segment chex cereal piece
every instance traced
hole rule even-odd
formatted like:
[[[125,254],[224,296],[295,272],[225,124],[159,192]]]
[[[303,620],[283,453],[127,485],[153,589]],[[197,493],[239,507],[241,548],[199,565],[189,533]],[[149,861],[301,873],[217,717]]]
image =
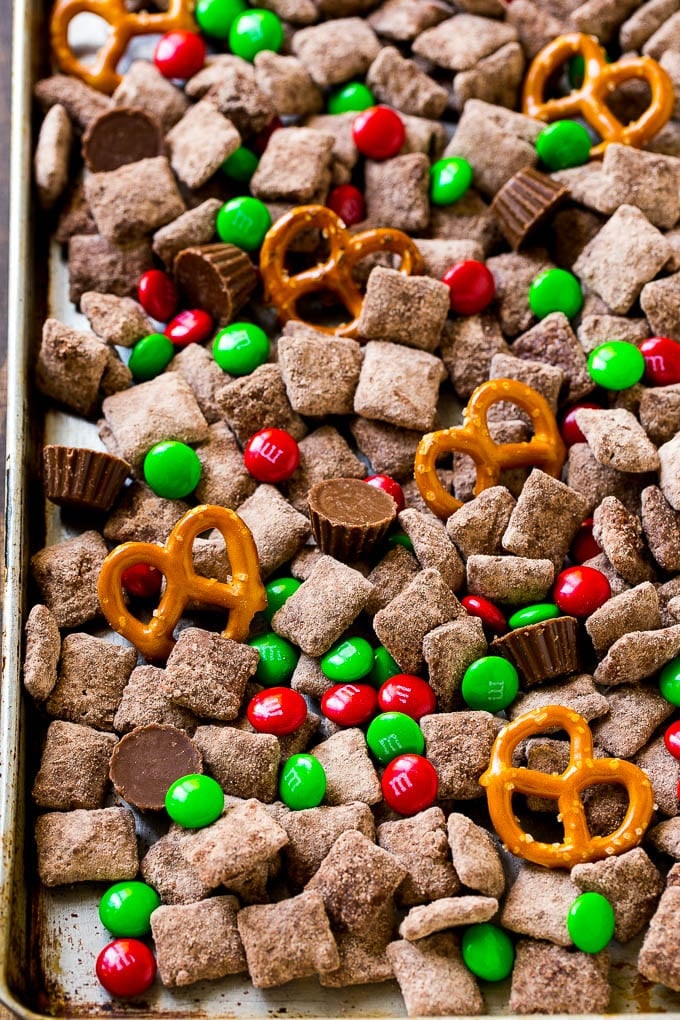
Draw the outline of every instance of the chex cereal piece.
[[[576,206],[570,206],[559,210],[552,219],[552,228],[554,232],[553,259],[558,266],[571,270],[575,262],[585,247],[599,231],[604,223],[604,217],[590,210]],[[586,312],[595,312],[590,299]],[[582,321],[588,318],[592,319],[593,315],[586,314]],[[527,4],[530,0],[520,0]]]
[[[121,806],[102,809],[47,813],[37,818],[35,830],[39,876],[45,886],[55,886],[78,882],[103,881],[117,881],[135,878],[139,864],[133,813]]]
[[[383,162],[367,161],[365,169],[365,195],[368,218],[373,222],[408,232],[420,232],[426,230],[429,220],[429,158],[423,152],[411,152]]]
[[[247,907],[237,913],[238,930],[245,950],[250,977],[255,988],[277,987],[297,978],[333,971],[339,966],[339,955],[320,893],[313,891],[306,891],[298,895],[274,904]],[[290,953],[293,946],[296,952]]]
[[[640,295],[642,288],[656,276],[670,257],[672,248],[665,238],[636,207],[624,204],[620,206],[597,235],[586,247],[574,265],[574,273],[616,313],[626,314]]]
[[[387,948],[387,954],[404,999],[407,1012],[410,1017],[457,1015],[468,1016],[481,1014],[484,1009],[483,999],[472,974],[463,963],[460,952],[459,941],[453,933],[437,933],[414,943],[403,940],[391,943]]]
[[[609,972],[609,954],[605,951],[595,954],[576,952],[545,942],[530,940],[520,940],[516,947],[516,955],[512,978],[509,1008],[519,1014],[544,1013],[573,1013],[594,1010],[606,1012],[610,997]]]
[[[660,629],[661,623],[658,594],[654,586],[649,582],[645,582],[610,599],[586,620],[586,629],[598,654],[602,655],[620,638],[629,632],[652,631]]]
[[[74,330],[55,319],[47,319],[43,326],[41,343],[36,364],[36,384],[40,392],[80,415],[88,417],[93,413],[97,405],[103,375],[107,365],[109,348],[91,332]]]
[[[226,794],[243,798],[256,798],[264,802],[273,802],[277,792],[277,773],[281,755],[279,743],[275,735],[245,732],[235,728],[211,725],[197,726],[193,739],[203,757],[205,771],[216,779]]]
[[[372,842],[359,831],[352,829],[340,835],[314,875],[307,884],[306,890],[315,890],[321,893],[326,911],[331,920],[341,928],[356,933],[364,933],[370,928],[376,909],[393,895],[408,873],[395,857]]]
[[[423,275],[433,278],[439,282],[447,270],[455,263],[472,259],[478,261],[484,261],[484,249],[477,241],[469,240],[434,238],[414,238],[415,243],[418,248],[423,259]],[[446,320],[445,325],[447,334],[451,333],[454,322],[450,320]],[[468,320],[462,318],[461,323]]]
[[[108,781],[109,760],[117,738],[113,735],[98,732],[88,727],[67,722],[53,721],[48,727],[39,770],[32,787],[32,798],[41,807],[55,810],[94,809],[103,807]]]
[[[678,30],[680,27],[680,18],[677,13],[673,13],[664,20],[654,34],[649,37],[642,48],[644,54],[651,56],[655,59],[658,59],[666,49],[677,49],[676,43]]]
[[[680,384],[650,388],[644,390],[641,395],[639,410],[640,422],[651,440],[658,446],[667,442],[680,430]]]
[[[308,538],[311,530],[308,520],[285,499],[273,485],[258,485],[254,493],[238,506],[238,514],[251,531],[257,550],[262,577],[266,578],[296,553]]]
[[[170,831],[155,842],[141,860],[140,871],[143,879],[157,891],[163,904],[186,904],[205,899],[211,893],[211,887],[202,881],[195,870],[190,866],[182,854],[180,848],[180,843],[190,835],[190,831],[174,827]]]
[[[680,315],[675,307],[680,295],[680,273],[676,273],[663,279],[647,283],[640,296],[640,304],[648,320],[654,335],[677,336],[680,329]]]
[[[593,536],[615,569],[631,584],[637,584],[654,578],[654,572],[644,542],[641,523],[637,516],[628,512],[623,504],[615,496],[607,496],[595,510],[593,516]]]
[[[423,3],[418,0],[385,0],[369,17],[368,22],[381,36],[398,41],[410,41],[425,30],[448,18],[450,12],[433,0]]]
[[[569,448],[567,463],[567,483],[569,487],[581,493],[588,501],[590,512],[608,496],[615,496],[627,509],[635,512],[639,507],[640,494],[646,480],[643,476],[628,474],[600,464],[596,461],[587,443],[577,443]]]
[[[382,793],[379,779],[368,754],[366,740],[361,730],[354,728],[339,731],[317,745],[311,752],[323,766],[326,776],[325,802],[332,806],[361,801],[369,805],[375,804],[382,800]]]
[[[471,555],[477,554],[488,555],[500,555],[502,551],[501,539],[506,530],[515,506],[515,499],[505,486],[497,485],[484,490],[475,498],[461,507],[450,516],[446,523],[447,531],[464,561]]]
[[[533,59],[541,49],[556,37],[565,31],[564,22],[551,14],[549,10],[530,0],[519,0],[517,8],[512,10],[508,9],[507,19],[517,30],[522,47],[528,59]],[[471,0],[472,7],[476,7],[476,0]],[[491,8],[484,13],[491,14]]]
[[[160,73],[152,62],[144,60],[136,60],[131,64],[113,95],[112,99],[113,105],[141,108],[154,117],[159,123],[165,133],[182,117],[189,104],[182,90],[176,87]]]
[[[520,42],[509,42],[488,56],[482,59],[471,69],[457,73],[453,83],[453,104],[457,110],[462,110],[467,102],[473,98],[512,109],[517,106],[518,93],[525,66],[525,58]]]
[[[438,708],[444,712],[449,712],[461,705],[460,688],[465,670],[476,660],[487,653],[488,646],[481,620],[461,612],[459,617],[432,630],[424,636],[422,648],[424,658],[428,668],[429,682],[436,695]]]
[[[204,184],[213,176],[223,163],[240,146],[240,136],[232,122],[225,117],[208,101],[201,101],[188,109],[166,136],[166,146],[171,166],[178,178],[188,187],[194,189]],[[179,210],[175,217],[185,210]]]
[[[37,81],[33,93],[40,108],[46,112],[58,104],[64,108],[76,128],[85,129],[91,121],[110,108],[110,100],[100,92],[89,86],[77,78],[69,75],[57,74]]]
[[[127,347],[131,347],[140,339],[153,332],[150,321],[138,303],[130,298],[94,291],[88,291],[83,294],[81,300],[81,310],[87,318],[94,333],[111,344]]]
[[[421,571],[405,589],[384,608],[375,615],[373,623],[375,634],[405,672],[417,673],[423,664],[423,640],[430,631],[460,615],[460,605],[437,569],[429,568]]]
[[[650,740],[636,755],[634,761],[647,775],[653,788],[655,802],[661,812],[668,817],[676,817],[680,811],[677,794],[678,784],[680,780],[680,763],[668,753],[662,734]]]
[[[140,482],[133,482],[130,486],[123,490],[104,526],[103,533],[105,538],[116,543],[128,541],[147,541],[163,544],[174,527],[185,513],[190,509],[188,504],[179,500],[170,500],[156,496],[149,487]]]
[[[73,136],[73,131],[70,118],[64,106],[57,103],[49,109],[41,125],[34,155],[34,176],[40,203],[44,209],[49,209],[56,203],[65,189],[68,182],[69,161]]]
[[[594,722],[592,728],[594,738],[611,756],[629,758],[645,745],[657,727],[672,714],[674,708],[660,694],[656,688],[638,684],[625,684],[607,694],[610,708],[609,714],[604,718]],[[598,680],[597,671],[594,679]]]
[[[57,669],[61,652],[61,639],[58,626],[53,614],[46,606],[38,604],[32,607],[25,626],[25,648],[23,668],[23,683],[32,697],[39,701],[44,701],[50,694],[57,682]]]
[[[416,63],[403,57],[395,47],[387,46],[381,49],[368,70],[366,82],[379,102],[387,104],[404,113],[424,117],[439,118],[446,107],[448,100],[448,94],[446,90],[418,67]]]
[[[331,181],[331,157],[334,141],[331,135],[306,127],[292,127],[279,129],[271,137],[250,183],[252,193],[261,200],[307,204],[325,196]]]
[[[558,480],[535,468],[531,473],[512,511],[507,528],[502,537],[502,544],[504,549],[519,556],[526,556],[532,559],[551,559],[556,571],[560,569],[574,537],[587,513],[588,504],[586,499]]]
[[[624,472],[639,473],[659,470],[659,459],[657,450],[634,415],[628,411],[621,409],[599,410],[581,409],[576,412],[576,421],[595,457],[598,462]]]
[[[649,486],[642,492],[640,513],[643,531],[651,553],[655,560],[665,571],[672,572],[680,571],[680,514],[670,506],[660,489],[655,486]]]
[[[505,44],[516,40],[517,33],[514,27],[507,23],[498,22],[468,14],[458,14],[436,26],[425,31],[417,37],[413,44],[414,53],[441,67],[455,72],[470,69],[480,60],[497,50]]]
[[[676,991],[680,991],[680,930],[678,926],[678,911],[680,907],[680,887],[676,885],[669,885],[662,895],[643,942],[638,958],[638,972],[652,982],[662,984]]]
[[[288,840],[285,830],[274,820],[258,800],[248,799],[231,808],[213,824],[195,832],[181,842],[180,847],[183,856],[195,870],[202,881],[212,889],[238,876],[271,858]]]
[[[543,600],[553,583],[555,571],[551,559],[535,559],[519,556],[491,556],[475,554],[468,557],[467,564],[467,582],[469,593],[483,596],[487,598],[511,605],[529,604]]]
[[[439,346],[442,331],[450,306],[450,291],[445,284],[425,276],[410,277],[391,269],[377,266],[371,271],[358,324],[359,334],[369,340],[389,341],[431,352]]]
[[[293,36],[291,44],[293,52],[305,66],[318,86],[325,87],[345,82],[356,76],[363,76],[379,52],[380,44],[369,24],[363,18],[337,18],[329,22],[297,31]]]
[[[509,717],[513,720],[530,711],[550,705],[559,705],[573,709],[589,722],[608,714],[609,704],[606,697],[597,691],[591,676],[582,674],[551,684],[543,684],[539,687],[527,692],[521,692],[509,708]]]
[[[606,577],[610,584],[612,597],[617,595],[633,587],[615,569],[604,553],[597,554],[597,556],[585,561],[583,565],[591,567],[600,571]]]
[[[369,574],[367,579],[373,586],[373,593],[364,611],[371,616],[383,609],[406,588],[419,572],[418,562],[412,554],[400,544],[389,550]]]
[[[264,428],[275,427],[285,429],[296,439],[301,439],[307,431],[303,421],[293,410],[288,399],[279,366],[271,364],[261,366],[249,375],[233,380],[222,387],[217,396],[224,417],[242,446],[256,432]]]
[[[368,459],[375,473],[385,473],[399,482],[412,476],[414,456],[421,437],[421,431],[404,429],[379,421],[372,421],[358,416],[351,421],[350,429],[358,448]]]
[[[308,493],[314,484],[334,478],[363,478],[366,474],[366,468],[337,429],[329,425],[321,425],[299,442],[300,464],[287,486],[288,498],[297,511],[309,516]]]
[[[607,145],[603,158],[602,167],[611,194],[616,198],[640,209],[652,224],[662,230],[667,230],[675,226],[680,216],[680,160],[674,157],[650,152],[620,144]]]
[[[652,828],[647,832],[646,839],[655,849],[672,857],[677,860],[680,860],[680,818],[675,817],[659,823]]]
[[[324,693],[333,685],[333,681],[326,677],[319,666],[319,660],[302,653],[299,658],[291,679],[291,687],[300,693],[320,700]]]
[[[68,634],[63,642],[58,681],[46,703],[46,711],[53,716],[104,730],[112,730],[114,716],[137,659],[137,654],[134,648],[117,644],[82,633]]]
[[[175,218],[186,210],[167,159],[160,156],[145,159],[122,166],[116,170],[93,174],[85,180],[85,194],[99,232],[106,238],[115,243],[126,242],[152,232]]]
[[[237,67],[232,61],[231,66],[224,68],[219,77],[205,92],[206,101],[210,102],[226,117],[231,121],[242,136],[247,137],[264,129],[273,119],[275,112],[268,95],[257,85],[253,66],[240,59]],[[191,82],[196,82],[203,72],[199,72]],[[209,68],[204,68],[204,72],[208,72]]]
[[[208,438],[208,424],[201,412],[191,388],[177,372],[169,372],[137,385],[132,389],[106,398],[102,405],[105,419],[111,430],[123,458],[137,467],[151,447],[160,441],[175,440],[191,444]]]
[[[113,719],[114,729],[120,733],[128,732],[138,726],[145,726],[153,723],[174,726],[180,729],[194,729],[197,720],[188,709],[172,703],[164,688],[166,676],[165,671],[154,666],[144,665],[134,668],[124,689]]]
[[[201,479],[195,491],[196,498],[200,503],[215,504],[233,509],[237,508],[255,492],[258,484],[245,468],[241,451],[235,438],[224,422],[217,421],[209,427],[207,440],[196,449],[202,468]],[[202,350],[197,344],[191,344],[185,350]]]
[[[512,346],[513,355],[529,360],[543,361],[561,369],[566,379],[566,388],[565,399],[572,401],[580,400],[593,390],[594,384],[588,373],[585,354],[565,315],[560,312],[555,312],[542,319],[538,324],[518,338]]]
[[[388,901],[374,912],[372,923],[369,929],[363,933],[340,931],[334,933],[340,961],[340,967],[332,971],[323,973],[318,977],[322,987],[341,987],[386,981],[393,978],[393,970],[386,954],[387,945],[393,940],[396,925],[394,907],[392,901]]]
[[[577,333],[580,342],[586,354],[612,337],[636,344],[648,338],[650,334],[649,328],[645,319],[641,319],[603,314],[590,314],[582,317]]]
[[[496,844],[488,831],[481,826],[476,824],[466,815],[452,811],[447,820],[448,841],[450,845],[456,871],[463,885],[469,889],[473,889],[484,897],[489,897],[497,900],[505,891],[505,877],[500,854]]]
[[[500,229],[489,207],[477,192],[471,189],[462,198],[452,205],[443,207],[433,206],[431,210],[430,230],[433,238],[437,239],[473,241],[481,246],[484,254],[488,256],[499,246],[501,238]]]
[[[210,632],[194,627],[188,627],[181,632],[167,662],[164,687],[172,701],[189,709],[199,717],[231,720],[237,717],[249,678],[255,674],[259,658],[257,650],[241,643],[226,639],[219,634]]]
[[[399,926],[399,935],[410,941],[416,941],[437,932],[451,928],[489,921],[498,910],[498,902],[495,898],[472,895],[442,898],[430,904],[413,907]]]
[[[398,521],[404,531],[412,541],[414,553],[422,568],[433,568],[438,570],[444,580],[454,592],[461,587],[465,577],[465,569],[455,547],[448,536],[444,525],[432,516],[428,517],[414,509],[407,509],[398,514]]]
[[[492,357],[489,372],[489,379],[514,379],[524,383],[543,395],[553,411],[557,410],[559,395],[565,381],[564,373],[561,368],[544,362],[518,358],[513,355],[500,353]],[[509,402],[500,402],[490,407],[487,420],[494,421],[501,419],[517,419],[529,421],[528,416],[515,405]]]
[[[198,206],[183,213],[155,232],[152,239],[153,250],[168,269],[172,269],[175,257],[184,248],[211,243],[214,237],[216,216],[222,204],[219,199],[210,198]]]
[[[669,504],[676,510],[680,510],[680,478],[678,474],[678,465],[680,461],[680,436],[676,436],[659,448],[659,455],[661,466],[659,477],[659,486]]]
[[[305,116],[320,113],[323,108],[323,95],[321,89],[315,84],[303,63],[293,56],[283,56],[270,51],[262,51],[256,54],[254,62],[256,82],[258,86],[268,97],[279,116]],[[300,6],[294,2],[292,6]]]
[[[566,947],[572,944],[566,921],[569,908],[580,891],[570,878],[567,872],[555,869],[551,870],[523,863],[514,883],[507,896],[500,916],[501,924],[511,931],[552,942]]]
[[[239,907],[238,900],[232,896],[220,896],[199,902],[183,905],[168,905],[157,908],[151,916],[151,926],[161,983],[166,987],[183,987],[202,980],[214,980],[229,974],[239,973],[247,969],[245,955],[238,931],[236,920]]]
[[[307,579],[275,614],[272,620],[272,630],[296,643],[308,655],[319,656],[328,650],[359,614],[367,603],[372,592],[372,585],[357,571],[327,555],[318,560]]]
[[[393,425],[415,430],[425,431],[433,427],[439,387],[446,373],[441,360],[424,351],[419,351],[395,344],[371,341],[364,348],[364,359],[354,401],[354,411],[363,417],[381,420]]]
[[[466,800],[484,796],[484,791],[477,781],[488,766],[492,746],[503,722],[485,711],[460,711],[425,716],[419,721],[425,740],[425,753],[437,772],[439,783],[438,797]]]
[[[97,580],[108,549],[100,534],[95,531],[88,531],[76,537],[39,550],[31,559],[31,572],[40,592],[41,599],[52,614],[57,626],[73,628],[96,618],[101,614],[97,593]]]
[[[137,239],[124,244],[116,244],[96,233],[90,234],[76,234],[69,239],[68,248],[69,298],[76,306],[85,292],[95,290],[111,293],[118,296],[135,296],[139,278],[145,271],[153,267],[153,256],[151,246],[147,238]]]
[[[295,889],[301,888],[312,878],[338,838],[345,831],[356,830],[364,835],[370,842],[375,842],[375,826],[370,807],[362,802],[356,801],[334,806],[325,806],[282,813],[278,820],[288,833],[289,841],[282,851],[287,870],[287,876]]]
[[[218,366],[208,350],[196,343],[191,343],[178,352],[168,366],[168,371],[177,371],[185,380],[193,391],[199,406],[207,421],[212,424],[219,424],[223,429],[227,428],[222,420],[222,412],[217,399],[217,393],[228,377]],[[211,436],[215,434],[211,431]]]
[[[571,879],[581,890],[598,892],[607,898],[614,909],[616,921],[614,936],[621,943],[628,942],[646,926],[653,914],[664,887],[664,883],[661,874],[640,846],[618,856],[590,863],[579,864],[571,869]]]
[[[296,412],[306,415],[320,417],[331,414],[352,414],[354,393],[358,382],[362,359],[361,348],[356,341],[346,338],[322,335],[310,330],[297,329],[281,336],[278,343],[278,356],[281,373],[291,405]],[[319,357],[323,358],[324,372],[319,374]]]
[[[455,895],[460,889],[460,883],[450,860],[450,853],[446,835],[446,824],[443,811],[438,807],[432,807],[411,817],[384,822],[377,828],[377,841],[382,848],[390,852],[408,872],[396,893],[398,904],[408,907]]]
[[[59,216],[55,231],[55,240],[62,245],[66,245],[72,236],[77,235],[97,234],[96,227],[85,199],[82,181],[70,185],[61,205]]]

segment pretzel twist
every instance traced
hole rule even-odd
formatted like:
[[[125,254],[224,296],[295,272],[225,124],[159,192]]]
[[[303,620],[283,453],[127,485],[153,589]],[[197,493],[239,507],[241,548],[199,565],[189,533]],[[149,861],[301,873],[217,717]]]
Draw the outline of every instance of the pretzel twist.
[[[603,141],[591,148],[590,157],[600,157],[611,142],[640,147],[652,138],[670,119],[674,105],[674,94],[672,82],[668,74],[656,60],[646,56],[623,60],[608,64],[604,50],[593,36],[577,33],[559,36],[541,50],[534,59],[526,76],[523,89],[523,112],[529,116],[548,122],[581,115],[600,135]],[[610,94],[623,83],[634,78],[647,81],[651,91],[651,104],[637,120],[625,125],[608,108],[606,101]],[[579,55],[583,56],[585,67],[583,85],[562,98],[544,100],[547,83],[555,71],[570,58]]]
[[[141,542],[124,543],[112,551],[103,563],[98,580],[98,596],[102,610],[111,627],[124,636],[150,660],[165,660],[175,644],[172,634],[189,600],[208,606],[229,609],[229,620],[222,636],[237,641],[246,640],[253,615],[266,607],[266,598],[260,575],[257,551],[250,531],[234,511],[219,506],[203,505],[190,509],[174,527],[164,546]],[[142,563],[153,566],[165,576],[166,585],[158,606],[148,624],[144,624],[132,615],[124,601],[121,577],[127,568]],[[199,534],[213,528],[218,529],[224,538],[232,579],[229,584],[198,575],[195,570],[192,555],[194,541]]]
[[[61,71],[76,76],[92,87],[107,94],[112,94],[122,80],[116,69],[131,39],[138,35],[162,33],[183,29],[197,31],[197,26],[192,16],[193,0],[169,0],[168,11],[153,14],[146,11],[135,13],[126,10],[124,0],[56,0],[52,10],[50,25],[51,46],[56,63]],[[83,12],[95,14],[107,22],[111,30],[92,65],[85,65],[76,56],[68,41],[68,27],[73,17]]]
[[[416,450],[414,475],[419,491],[429,507],[437,516],[446,519],[463,504],[443,488],[436,469],[437,460],[444,455],[454,452],[466,454],[473,459],[476,469],[475,495],[499,482],[501,471],[517,467],[538,467],[554,477],[559,477],[566,455],[566,450],[550,407],[543,396],[522,382],[508,379],[486,381],[474,391],[463,413],[463,425],[432,432],[423,436]],[[487,419],[488,408],[501,401],[507,401],[517,405],[529,415],[535,433],[527,442],[496,443],[490,435]]]
[[[578,863],[594,861],[625,852],[640,843],[652,816],[654,800],[651,784],[643,771],[628,761],[615,758],[594,758],[592,734],[585,719],[575,712],[563,706],[549,706],[528,712],[503,728],[494,743],[489,766],[479,781],[486,789],[489,812],[496,831],[507,848],[514,854],[534,863],[554,868],[559,867],[569,868]],[[551,775],[531,769],[512,766],[513,753],[520,742],[528,737],[554,729],[567,731],[570,741],[569,764],[563,773]],[[621,825],[608,836],[592,836],[589,831],[581,797],[582,792],[591,786],[612,783],[623,786],[628,793],[629,805]],[[522,829],[513,810],[512,797],[518,793],[555,799],[564,829],[564,843],[547,843],[537,841]]]
[[[317,331],[347,337],[357,337],[358,321],[363,305],[362,291],[353,276],[354,267],[368,255],[381,252],[395,253],[401,256],[400,272],[408,275],[422,273],[423,261],[419,250],[410,237],[397,229],[379,228],[351,235],[342,221],[330,208],[320,205],[297,207],[279,219],[266,235],[260,254],[260,268],[265,288],[265,299],[276,306],[281,324],[291,320],[304,321],[297,311],[297,305],[302,296],[321,291],[331,291],[340,299],[352,316],[352,321],[336,327],[311,324]],[[312,229],[319,229],[328,241],[329,253],[325,261],[297,274],[290,274],[284,263],[291,244],[300,233]]]

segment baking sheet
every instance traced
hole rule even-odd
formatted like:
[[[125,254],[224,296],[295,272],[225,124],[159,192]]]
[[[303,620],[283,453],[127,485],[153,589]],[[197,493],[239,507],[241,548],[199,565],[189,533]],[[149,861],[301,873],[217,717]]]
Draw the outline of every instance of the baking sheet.
[[[170,994],[158,982],[142,1001],[112,1002],[96,980],[93,963],[108,937],[97,917],[97,900],[106,886],[84,885],[48,890],[37,887],[31,836],[24,833],[28,803],[26,785],[34,774],[40,735],[31,719],[32,709],[22,701],[20,678],[21,642],[27,579],[27,552],[74,534],[65,525],[57,508],[44,502],[36,481],[41,441],[101,447],[94,425],[50,409],[43,418],[39,400],[29,392],[28,371],[44,317],[48,314],[75,326],[87,325],[68,300],[67,273],[58,246],[49,250],[31,202],[31,85],[45,71],[46,7],[38,0],[15,0],[14,25],[8,362],[7,480],[4,622],[0,703],[0,1001],[21,1017],[55,1016],[308,1017],[398,1017],[406,1015],[396,983],[335,990],[322,988],[312,978],[266,992],[253,989],[243,976],[206,982]],[[651,988],[635,972],[639,941],[613,949],[611,1012],[647,1015],[664,1012],[680,1016],[680,998],[658,986]],[[497,986],[485,985],[483,990],[490,1014],[507,1014],[509,981]]]

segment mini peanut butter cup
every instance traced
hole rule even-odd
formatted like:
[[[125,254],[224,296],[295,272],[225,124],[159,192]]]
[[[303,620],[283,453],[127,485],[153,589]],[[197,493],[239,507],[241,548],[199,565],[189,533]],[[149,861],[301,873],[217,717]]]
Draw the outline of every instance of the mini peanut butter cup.
[[[497,193],[491,207],[503,234],[513,250],[518,250],[531,233],[545,220],[566,197],[569,193],[567,188],[550,177],[528,167],[515,173]]]
[[[576,672],[581,669],[578,646],[578,623],[574,617],[563,616],[516,629],[492,642],[492,652],[503,656],[514,664],[524,679],[524,686],[528,688],[548,680]]]
[[[109,511],[131,470],[130,466],[126,461],[102,451],[54,445],[48,445],[43,450],[43,479],[45,494],[50,501],[60,506],[75,507],[100,511]]]
[[[176,780],[188,775],[202,773],[202,754],[184,731],[173,726],[153,724],[137,727],[123,737],[113,750],[109,770],[109,775],[116,791],[126,802],[140,810],[158,811],[164,809],[166,792]]]
[[[106,111],[92,121],[85,132],[82,142],[83,157],[88,169],[93,172],[105,172],[114,170],[126,164],[161,155],[163,150],[163,139],[159,123],[144,110],[136,108],[115,107]]]
[[[248,255],[239,248],[230,244],[219,243],[185,248],[177,254],[173,267],[176,281],[190,305],[201,308],[210,313],[219,325],[224,326],[231,322],[253,293],[257,282],[257,272]]]
[[[316,483],[307,495],[313,534],[321,550],[339,560],[352,561],[364,556],[384,537],[397,514],[396,502],[386,493],[356,478],[338,478]]]

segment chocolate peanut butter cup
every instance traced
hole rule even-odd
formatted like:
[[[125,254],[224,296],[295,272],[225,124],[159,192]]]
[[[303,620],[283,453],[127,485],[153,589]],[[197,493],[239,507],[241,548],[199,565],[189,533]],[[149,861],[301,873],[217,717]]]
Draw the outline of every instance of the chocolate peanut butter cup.
[[[355,478],[338,478],[316,483],[307,495],[313,534],[321,550],[339,560],[352,561],[365,555],[384,537],[397,514],[396,502],[387,493]]]
[[[88,169],[93,172],[105,172],[114,170],[126,164],[161,155],[163,150],[163,140],[160,126],[155,119],[142,109],[123,107],[113,107],[91,121],[83,137],[82,144],[83,158]]]
[[[253,293],[257,282],[257,272],[248,255],[239,248],[230,244],[217,243],[186,248],[177,254],[174,264],[174,273],[177,284],[190,304],[203,309],[210,313],[219,325],[224,326],[231,322]]]
[[[130,465],[124,460],[104,452],[87,449],[53,445],[47,445],[43,451],[43,479],[45,494],[50,501],[60,506],[67,506],[108,512],[130,472]]]
[[[185,776],[202,772],[202,754],[184,731],[172,726],[153,723],[148,725],[137,727],[123,737],[114,749],[110,762],[109,775],[116,791],[127,803],[141,810],[162,810],[165,805],[165,797],[168,790],[175,781]]]
[[[579,671],[581,667],[578,646],[578,623],[574,617],[563,616],[516,629],[502,637],[496,638],[491,645],[494,654],[500,654],[514,664],[523,678],[525,687],[529,688],[545,681]]]
[[[556,208],[569,194],[568,189],[548,176],[528,167],[515,173],[497,193],[491,207],[503,234],[513,250],[518,250],[531,234]]]

